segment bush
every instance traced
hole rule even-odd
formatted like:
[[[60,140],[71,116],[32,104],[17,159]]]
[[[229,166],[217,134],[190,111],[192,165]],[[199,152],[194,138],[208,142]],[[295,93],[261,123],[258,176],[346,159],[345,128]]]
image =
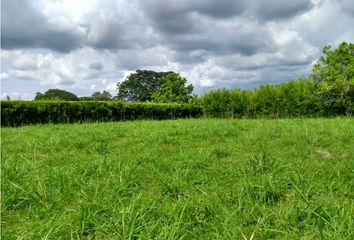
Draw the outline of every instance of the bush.
[[[77,101],[78,99],[78,97],[73,93],[69,92],[65,90],[57,89],[49,89],[43,94],[39,92],[37,92],[34,100],[45,101]]]
[[[88,101],[90,102],[67,102],[59,101],[55,102],[51,101],[1,101],[1,126],[5,127],[10,126],[17,126],[33,124],[58,123],[90,122],[109,121],[118,121],[144,119],[157,119],[155,120],[182,118],[197,117],[202,115],[202,108],[198,106],[185,104],[167,104],[145,103],[132,103],[110,102]]]
[[[216,117],[246,117],[244,118],[269,117],[273,118],[284,117],[317,116],[323,114],[320,110],[319,104],[315,100],[312,95],[314,85],[311,81],[304,79],[293,81],[275,85],[266,84],[254,90],[247,90],[235,89],[231,90],[221,89],[213,91],[204,95],[200,99],[200,103],[205,110],[207,116]]]

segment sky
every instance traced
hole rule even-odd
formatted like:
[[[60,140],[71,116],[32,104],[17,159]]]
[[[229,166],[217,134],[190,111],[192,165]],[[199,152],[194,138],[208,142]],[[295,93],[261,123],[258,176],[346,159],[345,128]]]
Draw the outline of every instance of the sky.
[[[145,69],[157,71],[175,71],[187,78],[188,82],[194,85],[196,94],[200,94],[219,88],[234,88],[251,89],[263,84],[284,82],[309,74],[315,61],[320,57],[323,46],[328,45],[336,46],[343,41],[354,42],[354,1],[349,0],[200,0],[18,0],[1,0],[1,99],[8,95],[13,99],[30,100],[34,98],[36,92],[43,92],[54,87],[72,92],[80,96],[90,96],[93,92],[106,90],[116,96],[117,92],[116,84],[138,69]]]

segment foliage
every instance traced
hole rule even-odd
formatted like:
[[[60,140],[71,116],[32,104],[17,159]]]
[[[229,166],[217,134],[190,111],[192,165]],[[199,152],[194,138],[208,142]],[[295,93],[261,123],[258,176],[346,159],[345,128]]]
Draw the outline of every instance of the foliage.
[[[311,81],[302,78],[295,81],[292,81],[275,85],[267,84],[253,90],[247,90],[235,89],[231,90],[223,89],[215,90],[205,94],[199,100],[207,115],[215,117],[285,117],[308,116],[316,116],[320,114],[318,108],[318,107],[311,97],[311,95],[313,88],[313,84]]]
[[[146,70],[137,70],[136,72],[131,74],[122,82],[117,84],[118,90],[118,94],[116,98],[119,100],[137,102],[151,101],[152,94],[161,86],[162,82],[162,78],[166,75],[172,72],[158,72]]]
[[[176,73],[169,73],[162,77],[162,83],[160,87],[152,94],[152,101],[156,102],[167,103],[187,103],[193,90],[193,86],[192,85],[184,86],[187,82],[187,80],[178,74]]]
[[[89,124],[29,126],[18,128],[1,128],[1,239],[153,239],[160,240],[185,239],[251,239],[255,240],[270,239],[324,239],[347,240],[353,239],[354,233],[353,211],[354,119],[349,118],[321,119],[246,120],[204,119],[188,119],[168,121],[144,121]]]
[[[330,45],[323,48],[323,56],[321,56],[313,68],[311,77],[315,84],[315,89],[314,93],[318,100],[323,104],[324,112],[331,114],[337,114],[354,113],[354,44],[342,42],[336,49],[332,50]]]
[[[198,104],[199,99],[197,94],[191,94],[188,98],[188,103],[193,104]]]
[[[93,99],[91,100],[102,101],[108,101],[112,100],[112,96],[109,92],[104,90],[101,94],[101,92],[94,92],[91,97]]]
[[[83,102],[80,101],[76,102],[51,101],[47,102],[43,101],[1,101],[1,123],[2,127],[11,126],[18,126],[32,124],[57,123],[91,122],[102,121],[119,121],[126,120],[149,119],[169,119],[195,117],[202,115],[202,111],[201,107],[185,104],[168,104],[146,103],[128,103],[95,101]]]
[[[323,49],[324,56],[321,56],[314,66],[313,71],[309,79],[300,78],[299,80],[273,85],[267,84],[253,90],[242,90],[238,89],[230,90],[223,89],[213,91],[202,96],[200,101],[209,116],[222,117],[283,117],[306,116],[325,116],[354,115],[354,44],[341,43],[336,50],[331,50],[330,45]]]
[[[81,96],[83,97],[79,97],[79,101],[93,101],[92,97],[90,96]]]
[[[48,89],[44,94],[39,92],[37,92],[34,100],[56,101],[77,101],[78,99],[78,97],[74,94],[65,90],[55,89]]]

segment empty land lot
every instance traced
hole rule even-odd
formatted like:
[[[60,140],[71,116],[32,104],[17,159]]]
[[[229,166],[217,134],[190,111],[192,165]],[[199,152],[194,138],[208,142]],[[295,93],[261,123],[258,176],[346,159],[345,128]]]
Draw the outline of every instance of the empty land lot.
[[[354,118],[338,118],[332,119],[241,120],[198,119],[85,124],[28,126],[17,128],[1,128],[1,148],[2,160],[1,169],[2,239],[204,239],[354,239]]]

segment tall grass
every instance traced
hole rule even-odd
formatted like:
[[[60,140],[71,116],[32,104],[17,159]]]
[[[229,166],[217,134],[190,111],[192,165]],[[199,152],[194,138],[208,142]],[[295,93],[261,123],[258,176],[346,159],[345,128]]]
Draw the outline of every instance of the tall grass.
[[[123,122],[115,123],[31,126],[1,129],[1,181],[2,239],[354,239],[353,201],[354,171],[354,120],[350,118],[339,119],[237,120],[194,119],[184,120]]]

